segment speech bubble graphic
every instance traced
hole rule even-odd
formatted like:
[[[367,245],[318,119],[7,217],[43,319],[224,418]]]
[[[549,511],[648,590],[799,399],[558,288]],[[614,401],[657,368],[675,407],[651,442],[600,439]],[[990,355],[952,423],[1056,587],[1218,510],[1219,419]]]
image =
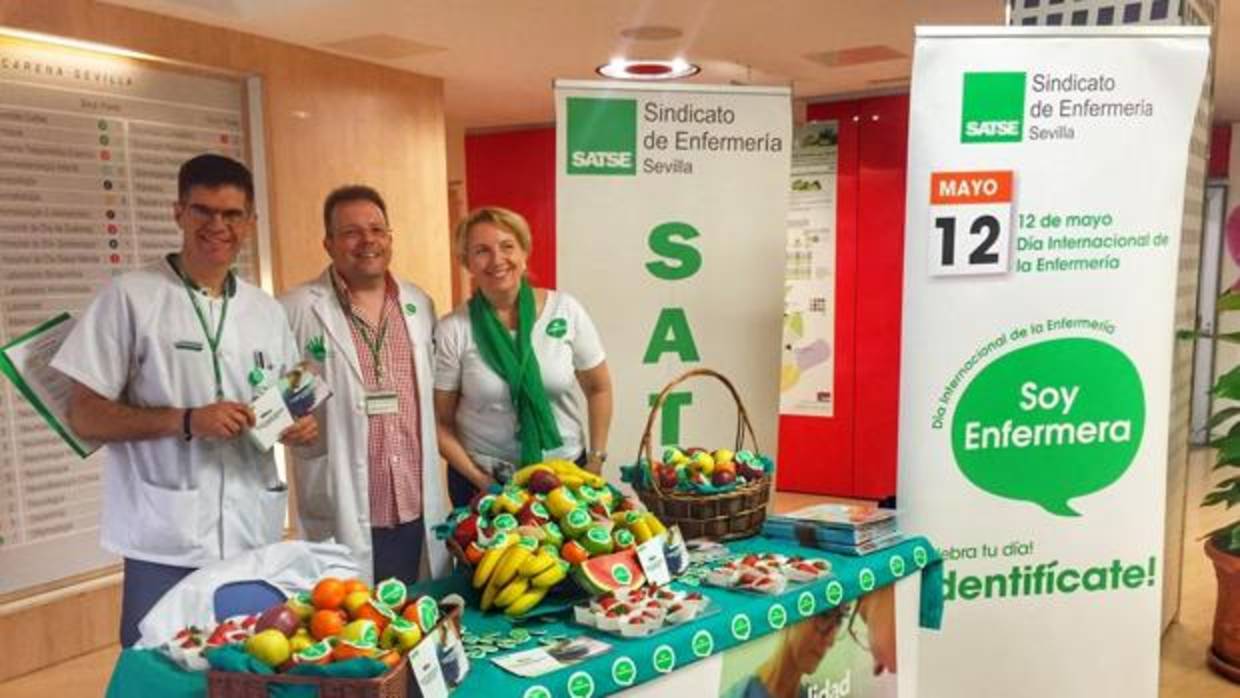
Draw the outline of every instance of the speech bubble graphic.
[[[1045,341],[1008,353],[985,367],[968,385],[958,403],[952,419],[952,446],[956,464],[964,476],[980,489],[1003,498],[1031,502],[1058,516],[1079,516],[1068,500],[1099,491],[1117,481],[1130,466],[1141,443],[1146,411],[1143,387],[1134,363],[1114,346],[1094,339],[1066,338]]]

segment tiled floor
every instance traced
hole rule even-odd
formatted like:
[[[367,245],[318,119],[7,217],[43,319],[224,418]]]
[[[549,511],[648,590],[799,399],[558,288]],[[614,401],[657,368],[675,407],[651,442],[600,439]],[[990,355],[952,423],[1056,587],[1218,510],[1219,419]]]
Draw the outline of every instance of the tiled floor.
[[[1196,507],[1210,475],[1208,452],[1194,454],[1190,467],[1189,502],[1181,611],[1179,620],[1171,626],[1162,640],[1160,698],[1240,698],[1240,687],[1229,683],[1212,674],[1205,666],[1204,655],[1209,644],[1215,593],[1215,581],[1211,564],[1201,550],[1200,535],[1226,521],[1226,512],[1219,510],[1204,510]],[[93,696],[103,695],[109,675],[118,653],[116,645],[70,660],[58,667],[37,672],[0,684],[0,698],[35,698]],[[787,511],[824,498],[791,493],[780,493],[775,500],[775,511]]]

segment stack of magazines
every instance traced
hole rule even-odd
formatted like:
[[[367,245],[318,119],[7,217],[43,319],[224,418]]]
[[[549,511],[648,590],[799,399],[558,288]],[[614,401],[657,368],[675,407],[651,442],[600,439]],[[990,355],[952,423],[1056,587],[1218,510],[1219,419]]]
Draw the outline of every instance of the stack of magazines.
[[[845,555],[858,556],[875,552],[899,543],[904,538],[897,528],[896,511],[865,505],[827,503],[814,505],[780,515],[768,516],[762,532],[769,537],[796,541],[802,545]]]

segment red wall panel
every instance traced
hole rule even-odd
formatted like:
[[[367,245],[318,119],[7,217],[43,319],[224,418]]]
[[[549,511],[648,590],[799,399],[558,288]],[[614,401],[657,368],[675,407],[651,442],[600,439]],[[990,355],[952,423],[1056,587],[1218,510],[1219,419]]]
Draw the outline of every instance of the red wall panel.
[[[530,278],[536,285],[554,288],[556,284],[555,263],[556,220],[555,177],[555,127],[470,135],[465,138],[467,204],[471,209],[486,205],[498,205],[522,214],[530,224],[532,235],[532,252],[529,263]]]
[[[1227,178],[1229,173],[1229,161],[1232,131],[1231,124],[1216,124],[1212,127],[1208,157],[1208,169],[1207,176],[1211,178]]]

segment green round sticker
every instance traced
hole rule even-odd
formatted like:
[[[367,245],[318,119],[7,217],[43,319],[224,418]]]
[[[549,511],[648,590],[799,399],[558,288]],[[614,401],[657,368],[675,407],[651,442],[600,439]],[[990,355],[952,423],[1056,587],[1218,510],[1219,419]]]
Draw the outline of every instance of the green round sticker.
[[[876,579],[873,571],[868,568],[862,568],[858,579],[860,588],[864,591],[870,591],[875,587]]]
[[[670,673],[675,667],[675,652],[671,646],[665,644],[657,646],[652,656],[652,665],[656,672],[661,673]]]
[[[429,596],[423,596],[417,602],[417,616],[424,632],[430,632],[438,622],[439,616],[438,602]]]
[[[816,602],[811,592],[806,591],[801,593],[798,598],[797,607],[799,614],[804,617],[812,615],[816,609]]]
[[[110,139],[105,135],[99,137],[99,144],[105,146],[109,145]]]
[[[97,121],[97,126],[99,130],[107,130],[108,126],[107,122],[101,119]]]
[[[554,338],[561,338],[565,336],[567,332],[567,321],[563,318],[553,318],[548,324],[546,330],[546,334]]]
[[[896,577],[902,577],[905,572],[905,563],[902,557],[896,556],[889,559],[889,568],[892,574]]]
[[[739,613],[734,616],[731,622],[731,633],[736,640],[741,641],[747,641],[751,633],[751,624],[749,618],[743,613]]]
[[[928,555],[926,551],[923,547],[919,546],[913,550],[913,559],[918,568],[924,568],[928,561]]]
[[[1094,339],[1068,338],[1039,342],[1005,354],[985,367],[965,388],[951,420],[952,447],[957,467],[974,486],[999,497],[1030,502],[1057,516],[1078,516],[1068,500],[1104,489],[1118,480],[1132,464],[1142,439],[1146,408],[1142,381],[1132,360],[1114,346]]]
[[[781,604],[777,603],[773,603],[768,609],[767,618],[769,626],[774,629],[779,629],[783,628],[787,620],[787,612]]]
[[[413,315],[417,313],[417,308],[415,304],[411,303],[407,303],[404,307],[405,313],[408,315]]]
[[[523,694],[523,698],[552,698],[552,694],[550,690],[543,686],[539,685],[535,685],[527,689]]]
[[[621,656],[613,662],[611,670],[612,679],[618,686],[631,686],[635,681],[637,673],[637,668],[635,662],[630,658],[626,656]]]
[[[709,656],[713,652],[714,644],[713,637],[708,630],[703,629],[696,632],[693,636],[691,642],[692,651],[697,657],[702,658]]]
[[[569,678],[566,685],[568,693],[571,698],[590,698],[594,695],[595,686],[593,678],[586,671],[580,671],[572,673]]]
[[[825,586],[825,597],[829,605],[836,606],[842,601],[844,594],[844,590],[842,584],[836,580],[832,580]]]
[[[617,564],[612,567],[612,575],[616,582],[623,586],[629,585],[632,581],[632,575],[627,565],[621,564]]]

